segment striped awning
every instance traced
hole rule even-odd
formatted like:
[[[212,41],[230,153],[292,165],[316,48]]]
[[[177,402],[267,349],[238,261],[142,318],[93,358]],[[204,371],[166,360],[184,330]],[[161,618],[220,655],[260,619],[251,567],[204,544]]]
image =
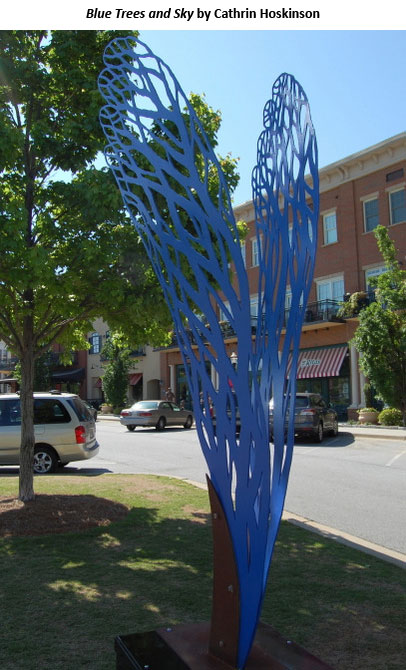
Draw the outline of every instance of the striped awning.
[[[345,346],[321,348],[309,350],[303,350],[299,352],[297,371],[297,379],[302,379],[338,376],[348,348],[346,344]],[[291,357],[288,366],[288,372],[290,371]]]

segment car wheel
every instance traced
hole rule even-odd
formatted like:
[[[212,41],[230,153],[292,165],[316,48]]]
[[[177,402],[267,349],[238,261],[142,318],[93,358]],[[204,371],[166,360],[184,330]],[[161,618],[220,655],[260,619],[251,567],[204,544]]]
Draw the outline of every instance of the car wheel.
[[[331,429],[330,434],[335,437],[338,433],[338,421],[336,420],[334,420],[333,424],[333,428]]]
[[[317,431],[315,434],[315,438],[316,442],[321,443],[323,439],[323,425],[321,421],[318,426]]]
[[[41,447],[36,447],[34,453],[34,461],[33,468],[35,474],[48,474],[56,471],[58,464],[58,459],[55,452],[50,447],[45,446]]]
[[[164,430],[166,425],[166,422],[165,418],[161,416],[158,421],[156,425],[156,429],[160,431]]]
[[[134,425],[127,425],[126,427],[128,431],[133,432],[135,430],[136,426]]]
[[[193,423],[193,419],[192,416],[189,415],[187,418],[185,423],[184,426],[185,429],[190,429]]]

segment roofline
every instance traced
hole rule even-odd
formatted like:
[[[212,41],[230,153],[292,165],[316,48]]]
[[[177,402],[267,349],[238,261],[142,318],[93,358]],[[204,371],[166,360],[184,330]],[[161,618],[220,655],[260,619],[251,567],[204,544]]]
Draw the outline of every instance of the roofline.
[[[376,171],[402,160],[406,160],[406,130],[367,148],[351,154],[344,158],[327,165],[319,169],[320,188],[320,192],[329,190],[335,186]],[[252,209],[252,201],[249,200],[234,207],[234,213],[240,215],[244,212]]]

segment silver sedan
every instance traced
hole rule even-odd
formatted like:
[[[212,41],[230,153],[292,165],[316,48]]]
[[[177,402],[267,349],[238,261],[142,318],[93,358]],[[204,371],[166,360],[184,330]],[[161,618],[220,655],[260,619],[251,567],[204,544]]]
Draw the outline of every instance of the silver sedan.
[[[134,431],[137,426],[148,427],[154,427],[158,430],[162,430],[167,426],[182,426],[187,429],[190,429],[194,420],[193,413],[189,410],[182,409],[174,403],[164,400],[144,400],[136,403],[129,408],[121,410],[120,419],[121,424],[126,426],[129,431]]]

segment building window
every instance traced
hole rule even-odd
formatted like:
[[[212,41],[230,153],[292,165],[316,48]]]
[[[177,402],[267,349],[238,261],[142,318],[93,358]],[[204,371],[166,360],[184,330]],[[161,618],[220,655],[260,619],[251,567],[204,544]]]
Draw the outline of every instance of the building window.
[[[388,182],[396,180],[401,178],[404,176],[404,172],[403,168],[399,169],[386,174],[386,182]]]
[[[285,311],[290,310],[291,305],[292,301],[292,292],[290,288],[288,288],[286,289],[285,298]]]
[[[364,226],[365,232],[369,232],[375,229],[379,224],[378,198],[374,198],[369,200],[364,201],[363,205],[364,211]]]
[[[90,344],[91,346],[90,347],[89,354],[99,354],[101,350],[101,337],[97,333],[93,333],[89,339]]]
[[[319,302],[328,301],[342,301],[344,294],[344,280],[343,276],[338,276],[333,278],[317,281],[317,298]]]
[[[241,254],[243,261],[245,267],[246,264],[246,244],[245,242],[241,242]]]
[[[230,311],[230,305],[227,301],[227,303],[224,303],[224,311],[220,306],[219,311],[219,321],[222,322],[229,322],[230,318],[229,309]]]
[[[258,316],[258,308],[259,304],[258,295],[254,295],[250,297],[250,308],[251,326],[255,326],[257,324]]]
[[[252,240],[252,266],[254,267],[259,265],[259,251],[258,242],[257,238],[256,238]]]
[[[331,244],[337,242],[337,227],[336,212],[330,212],[323,215],[324,244],[326,245]]]
[[[378,266],[365,270],[365,278],[366,292],[369,294],[374,294],[374,290],[370,285],[370,279],[373,277],[379,276],[381,274],[387,271],[387,267],[384,265],[380,265],[382,266]]]
[[[403,222],[406,222],[406,191],[403,187],[402,189],[397,190],[389,193],[390,207],[390,222],[392,225]]]

